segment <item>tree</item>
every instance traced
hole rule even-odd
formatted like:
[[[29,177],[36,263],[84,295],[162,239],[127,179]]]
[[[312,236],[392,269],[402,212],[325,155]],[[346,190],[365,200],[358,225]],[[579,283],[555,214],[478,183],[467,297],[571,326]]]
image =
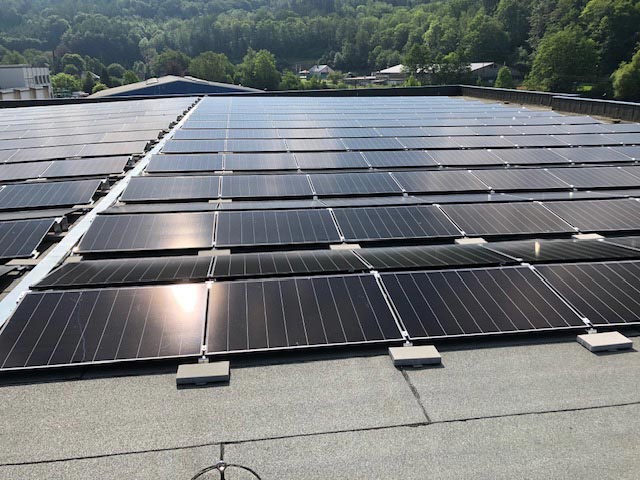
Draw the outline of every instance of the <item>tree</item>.
[[[250,48],[238,68],[243,85],[250,86],[256,88],[270,90],[277,90],[281,80],[281,76],[277,69],[274,55],[266,50],[261,50],[256,52]]]
[[[84,77],[82,87],[82,91],[88,93],[92,93],[93,89],[95,85],[95,81],[92,74],[89,72],[87,72]]]
[[[108,87],[114,86],[108,71],[106,67],[103,67],[100,74],[100,82]]]
[[[293,72],[287,70],[282,77],[279,88],[281,90],[297,90],[302,89],[302,83],[299,77]]]
[[[188,69],[190,75],[204,80],[228,83],[233,83],[234,67],[229,60],[224,54],[207,51],[193,58],[189,64]]]
[[[463,58],[471,62],[483,62],[488,61],[501,62],[505,61],[509,51],[509,39],[502,26],[497,20],[480,12],[470,23],[467,31],[462,38],[460,47]]]
[[[171,75],[184,76],[187,70],[191,59],[185,54],[175,50],[167,49],[155,58],[153,66],[153,73],[157,76]]]
[[[531,71],[527,77],[526,84],[529,88],[551,91],[569,92],[574,90],[577,83],[589,78],[597,68],[597,55],[595,42],[587,38],[578,26],[571,26],[557,32],[548,34],[543,38],[536,52]]]
[[[407,79],[404,84],[404,86],[411,87],[420,86],[421,84],[412,73]]]
[[[499,71],[494,85],[497,88],[505,88],[510,89],[514,88],[514,84],[511,72],[507,66],[502,66]]]
[[[64,73],[59,73],[52,76],[51,81],[53,89],[57,92],[71,93],[72,92],[79,91],[81,87],[79,79],[74,76]]]
[[[110,77],[115,78],[123,78],[124,73],[125,69],[121,64],[117,63],[113,63],[109,65],[106,67]]]
[[[612,74],[611,79],[613,83],[614,94],[616,98],[621,100],[640,101],[640,48],[638,48],[633,56],[631,61],[627,63],[623,62],[616,71]]]
[[[95,93],[100,91],[108,89],[107,85],[104,84],[100,82],[99,82],[94,85],[94,86],[91,93]]]
[[[607,74],[613,71],[623,61],[628,59],[636,44],[640,39],[640,3],[636,0],[590,0],[579,17],[586,25],[586,33],[596,42],[601,62],[601,72]]]
[[[500,0],[496,9],[495,17],[503,25],[505,30],[509,36],[510,46],[512,50],[516,49],[520,46],[525,45],[530,28],[531,1],[526,0]]]
[[[135,83],[140,81],[140,79],[136,73],[131,70],[128,70],[124,72],[123,77],[123,85],[125,85]]]
[[[77,76],[81,73],[80,72],[76,66],[72,64],[69,64],[64,67],[63,72],[70,75]]]
[[[86,68],[86,63],[82,56],[78,54],[67,53],[62,56],[61,62],[61,69],[67,73],[67,67],[71,66],[75,68],[76,74],[85,70]]]

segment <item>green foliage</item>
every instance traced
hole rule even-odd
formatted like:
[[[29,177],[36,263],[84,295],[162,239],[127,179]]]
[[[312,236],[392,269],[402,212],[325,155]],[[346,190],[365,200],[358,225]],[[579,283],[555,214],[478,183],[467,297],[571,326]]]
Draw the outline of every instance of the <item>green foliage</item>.
[[[175,50],[167,49],[155,58],[153,63],[152,70],[155,76],[174,75],[181,76],[185,75],[191,59],[183,53]]]
[[[84,75],[82,86],[82,91],[86,93],[92,93],[93,89],[95,85],[95,81],[92,75],[88,72]]]
[[[105,90],[109,87],[103,83],[99,82],[95,84],[91,92],[91,93],[95,93],[100,91]]]
[[[559,32],[548,34],[541,41],[534,59],[531,71],[526,80],[526,85],[531,88],[549,91],[568,92],[573,91],[577,83],[591,77],[596,69],[598,60],[595,41],[587,38],[579,27],[567,27]]]
[[[80,72],[76,66],[72,64],[69,64],[64,67],[63,72],[70,75],[77,76],[81,73]]]
[[[638,48],[629,63],[623,62],[613,74],[612,79],[614,94],[617,99],[632,101],[640,101],[640,48]]]
[[[281,76],[277,69],[274,55],[266,50],[261,50],[257,52],[249,48],[242,62],[238,67],[240,78],[243,85],[260,89],[273,90],[277,90],[280,84]]]
[[[52,86],[55,92],[61,92],[70,93],[81,90],[81,85],[79,79],[75,76],[64,73],[59,73],[51,77]]]
[[[497,88],[504,88],[511,89],[515,87],[514,82],[512,77],[511,70],[506,66],[502,66],[499,71],[494,85]]]
[[[125,85],[135,83],[140,81],[140,79],[136,73],[134,71],[130,70],[126,70],[124,73],[122,78],[123,80],[122,84]]]
[[[0,64],[7,65],[22,64],[26,61],[23,55],[18,52],[14,51],[8,51],[1,57]]]
[[[106,67],[110,77],[115,78],[122,78],[125,72],[125,68],[121,65],[118,63],[113,63],[109,65]]]
[[[188,67],[189,74],[194,77],[211,81],[229,83],[233,83],[234,67],[231,63],[226,55],[209,51],[202,53],[191,60]]]
[[[279,90],[297,90],[302,89],[302,83],[299,77],[295,73],[290,71],[286,71],[283,75],[279,86]]]
[[[413,74],[409,76],[403,85],[409,87],[420,86],[421,84],[416,78]]]

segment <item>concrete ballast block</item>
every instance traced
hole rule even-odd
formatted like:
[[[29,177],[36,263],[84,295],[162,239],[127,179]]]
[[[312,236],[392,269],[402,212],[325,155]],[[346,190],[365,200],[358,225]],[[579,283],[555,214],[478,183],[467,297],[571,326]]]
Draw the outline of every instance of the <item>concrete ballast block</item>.
[[[572,235],[573,238],[579,240],[597,240],[605,238],[601,235],[596,233],[587,233],[585,234],[576,234]]]
[[[230,375],[230,365],[228,361],[221,361],[221,362],[186,364],[179,365],[176,377],[176,381],[177,385],[204,385],[210,383],[216,383],[229,381]]]
[[[392,347],[389,348],[389,355],[391,356],[394,366],[410,366],[433,365],[441,364],[441,356],[436,348],[430,345],[426,345],[424,346],[414,346]]]
[[[616,331],[611,332],[593,333],[578,335],[577,340],[580,344],[592,352],[609,351],[631,349],[633,345],[633,341]]]
[[[483,244],[487,243],[486,240],[480,237],[468,238],[470,237],[463,237],[465,238],[460,238],[455,240],[455,243],[461,245],[472,245]]]

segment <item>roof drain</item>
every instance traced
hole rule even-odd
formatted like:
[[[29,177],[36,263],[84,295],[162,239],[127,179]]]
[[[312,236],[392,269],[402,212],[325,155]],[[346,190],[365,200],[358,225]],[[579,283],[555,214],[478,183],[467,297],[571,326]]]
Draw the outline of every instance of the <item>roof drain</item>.
[[[225,471],[235,469],[238,470],[243,470],[252,474],[255,479],[261,480],[261,478],[255,471],[248,467],[236,464],[228,463],[220,459],[216,464],[205,468],[196,473],[190,480],[195,480],[200,479],[204,475],[215,470],[219,472],[221,480],[225,480]]]

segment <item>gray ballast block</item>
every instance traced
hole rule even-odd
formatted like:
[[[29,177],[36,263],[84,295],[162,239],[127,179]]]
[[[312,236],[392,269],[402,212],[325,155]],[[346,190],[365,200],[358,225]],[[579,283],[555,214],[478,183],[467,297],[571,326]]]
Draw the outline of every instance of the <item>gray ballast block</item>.
[[[228,361],[222,361],[220,362],[207,363],[187,364],[179,365],[176,377],[176,381],[177,385],[204,385],[210,383],[229,382],[230,374],[230,365]]]
[[[392,347],[389,348],[389,353],[392,359],[394,366],[409,366],[432,365],[441,364],[441,356],[434,346],[427,345],[425,346],[414,346]]]
[[[623,350],[632,348],[633,342],[628,338],[616,331],[611,332],[594,333],[579,335],[577,337],[577,341],[587,349],[593,352]]]

